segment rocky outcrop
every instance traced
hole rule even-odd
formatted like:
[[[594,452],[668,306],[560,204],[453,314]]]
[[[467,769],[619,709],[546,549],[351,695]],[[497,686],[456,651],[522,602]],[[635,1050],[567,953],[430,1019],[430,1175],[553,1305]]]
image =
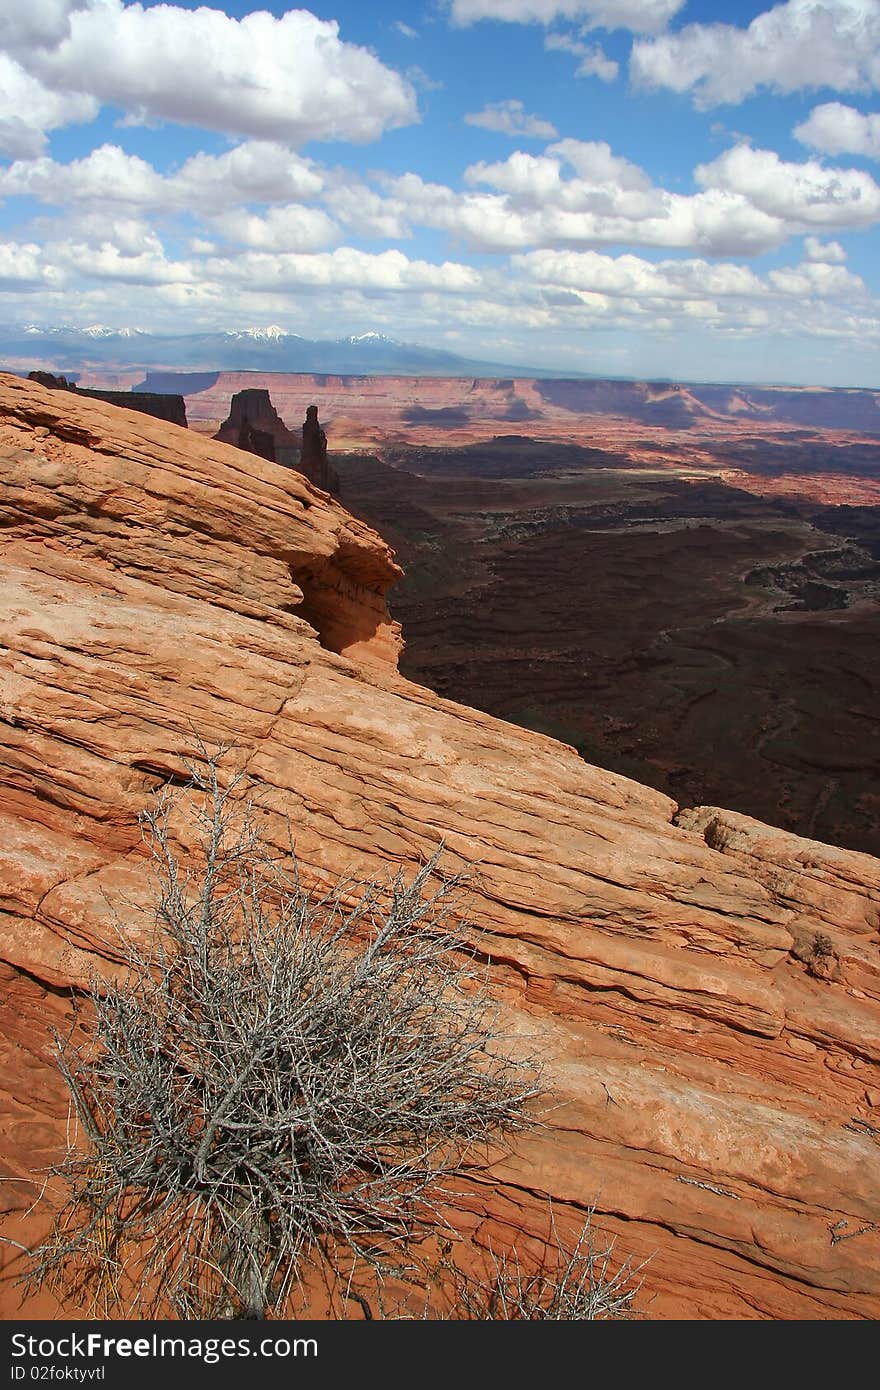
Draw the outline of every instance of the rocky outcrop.
[[[59,1152],[67,1107],[49,1057],[48,1026],[67,1015],[71,988],[118,959],[118,930],[139,930],[133,908],[149,891],[137,814],[169,777],[179,779],[194,726],[208,743],[233,743],[267,812],[268,831],[283,849],[289,822],[305,879],[323,883],[343,870],[360,879],[415,865],[443,842],[447,865],[470,873],[470,913],[513,1039],[542,1054],[553,1098],[542,1127],[467,1188],[458,1220],[473,1240],[498,1246],[546,1227],[548,1194],[561,1223],[596,1202],[596,1222],[646,1267],[642,1303],[653,1318],[876,1318],[880,1312],[880,861],[780,833],[713,807],[683,812],[665,795],[585,764],[570,747],[441,699],[399,676],[384,594],[399,572],[381,538],[298,475],[145,418],[7,377],[0,379],[3,550],[0,554],[0,956],[4,978],[2,1117],[4,1235],[26,1240],[40,1219],[33,1173]],[[4,1244],[6,1315],[16,1315],[16,1247]]]
[[[32,370],[28,375],[28,379],[37,383],[49,389],[54,389],[70,391],[77,391],[76,383],[68,380],[64,375],[58,375],[42,370]]]
[[[340,496],[340,485],[338,475],[328,462],[326,434],[319,422],[317,406],[309,405],[302,428],[302,447],[299,466],[304,475],[318,486],[336,496]]]
[[[184,397],[178,394],[111,390],[102,388],[81,388],[63,376],[58,376],[42,371],[31,371],[28,378],[49,389],[63,390],[143,413],[187,429],[186,407]]]
[[[274,408],[267,390],[249,388],[238,392],[233,396],[228,417],[213,437],[270,461],[293,467],[319,488],[334,495],[339,496],[339,477],[327,461],[327,438],[317,419],[317,406],[308,406],[303,426],[301,447]]]
[[[400,572],[386,543],[291,471],[284,473],[196,435],[170,435],[162,425],[66,393],[47,391],[15,378],[3,377],[4,509],[7,542],[20,534],[45,536],[48,543],[85,554],[147,583],[159,582],[172,592],[192,591],[225,609],[247,611],[259,619],[269,612],[287,614],[295,625],[305,622],[326,648],[365,660],[396,661],[400,645],[399,626],[389,618],[383,595]],[[10,472],[20,444],[26,449],[15,472]]]
[[[236,393],[231,400],[228,416],[214,436],[218,440],[256,454],[264,459],[291,467],[298,467],[299,450],[296,438],[284,423],[272,404],[268,390],[246,389]]]

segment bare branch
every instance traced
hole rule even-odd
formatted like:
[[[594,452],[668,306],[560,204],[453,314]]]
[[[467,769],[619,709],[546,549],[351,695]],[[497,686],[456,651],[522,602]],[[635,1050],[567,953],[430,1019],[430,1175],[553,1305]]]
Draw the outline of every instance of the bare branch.
[[[285,869],[261,835],[242,770],[226,776],[221,757],[199,744],[186,763],[191,782],[182,794],[165,790],[141,819],[155,872],[155,931],[148,951],[123,937],[123,980],[94,979],[78,1020],[56,1046],[75,1121],[65,1157],[50,1171],[68,1184],[69,1195],[50,1237],[34,1252],[27,1281],[90,1294],[103,1315],[205,1317],[282,1315],[306,1265],[332,1250],[377,1271],[392,1267],[438,1217],[448,1182],[480,1146],[528,1126],[539,1077],[531,1060],[509,1056],[482,970],[470,958],[456,920],[463,881],[443,874],[437,853],[409,881],[400,873],[384,885],[343,882],[321,895],[304,890],[295,860]],[[193,857],[177,849],[194,835],[199,847]]]
[[[635,1301],[642,1287],[641,1273],[648,1261],[636,1266],[632,1258],[616,1260],[614,1241],[597,1240],[593,1230],[594,1206],[590,1207],[580,1230],[567,1240],[557,1228],[556,1214],[550,1206],[550,1233],[540,1260],[522,1261],[515,1247],[500,1254],[490,1249],[483,1274],[463,1271],[447,1260],[453,1283],[453,1301],[448,1317],[457,1320],[619,1320],[638,1316]]]

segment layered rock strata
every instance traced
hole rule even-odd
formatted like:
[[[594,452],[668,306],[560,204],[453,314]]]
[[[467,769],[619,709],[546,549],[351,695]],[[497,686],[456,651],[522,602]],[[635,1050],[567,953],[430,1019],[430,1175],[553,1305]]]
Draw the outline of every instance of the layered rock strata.
[[[273,406],[267,390],[251,388],[238,391],[230,401],[229,414],[213,438],[255,454],[269,461],[277,462],[290,467],[297,466],[299,455],[297,439],[284,423]]]
[[[343,871],[362,879],[414,866],[442,844],[447,865],[469,872],[469,912],[501,1000],[510,1041],[541,1053],[552,1098],[541,1128],[469,1185],[457,1220],[477,1243],[523,1242],[546,1227],[548,1196],[561,1223],[596,1205],[596,1223],[646,1267],[642,1303],[652,1318],[876,1318],[880,1313],[880,861],[787,835],[717,808],[680,809],[664,795],[584,763],[570,747],[444,700],[402,678],[395,667],[400,636],[386,614],[385,593],[399,572],[384,541],[297,474],[131,413],[5,376],[0,382],[3,552],[0,556],[0,956],[4,978],[0,1115],[5,1236],[26,1242],[41,1219],[38,1171],[60,1153],[67,1109],[47,1035],[93,967],[108,971],[119,956],[118,930],[139,930],[131,906],[148,897],[147,863],[136,816],[169,778],[180,778],[192,734],[237,748],[281,846],[289,823],[304,877],[323,884]],[[16,1247],[3,1244],[5,1316],[17,1315]],[[38,1299],[22,1311],[47,1313]]]
[[[228,416],[213,437],[270,461],[294,468],[321,489],[339,496],[339,478],[327,460],[327,438],[318,421],[316,405],[308,406],[301,436],[301,446],[274,408],[268,390],[250,388],[238,392],[232,397]]]

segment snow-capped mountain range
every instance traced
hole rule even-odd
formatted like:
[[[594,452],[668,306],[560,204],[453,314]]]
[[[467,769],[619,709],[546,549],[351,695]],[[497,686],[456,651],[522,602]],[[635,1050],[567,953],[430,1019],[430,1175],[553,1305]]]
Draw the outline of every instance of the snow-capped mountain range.
[[[117,329],[98,324],[83,327],[29,324],[18,327],[0,327],[0,369],[19,371],[34,368],[60,372],[75,379],[76,373],[97,365],[124,368],[154,367],[212,370],[248,370],[363,375],[500,376],[547,376],[555,373],[536,368],[471,359],[446,351],[398,341],[374,330],[335,339],[309,339],[272,325],[211,333],[159,334],[132,327]]]

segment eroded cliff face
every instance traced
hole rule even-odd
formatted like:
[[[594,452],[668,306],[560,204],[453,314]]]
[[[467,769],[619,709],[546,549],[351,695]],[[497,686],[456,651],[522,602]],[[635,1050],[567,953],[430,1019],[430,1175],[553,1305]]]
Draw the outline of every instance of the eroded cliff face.
[[[397,634],[383,603],[397,567],[381,538],[289,471],[132,414],[5,377],[0,382],[3,550],[0,554],[0,950],[3,978],[1,1141],[8,1182],[0,1186],[6,1234],[17,1240],[33,1228],[34,1171],[58,1156],[67,1109],[51,1058],[48,1028],[69,1010],[69,989],[118,958],[116,911],[137,931],[126,903],[147,899],[147,864],[136,817],[169,776],[180,776],[194,727],[208,744],[235,744],[282,845],[288,818],[304,875],[323,882],[344,870],[362,878],[417,864],[445,840],[447,865],[470,871],[470,910],[513,1036],[542,1053],[554,1101],[545,1125],[465,1192],[461,1228],[494,1246],[545,1229],[548,1195],[561,1217],[597,1204],[597,1223],[638,1260],[649,1257],[642,1300],[652,1317],[874,1318],[880,1315],[880,860],[800,839],[716,808],[682,810],[660,793],[587,765],[567,746],[438,698],[396,672]],[[2,1245],[4,1315],[17,1316],[16,1250]]]
[[[3,517],[7,542],[36,541],[73,556],[94,559],[123,574],[251,616],[291,615],[312,625],[322,643],[334,651],[395,664],[400,645],[399,626],[388,617],[384,594],[400,573],[389,548],[374,532],[317,491],[301,475],[196,436],[177,434],[146,418],[3,376],[2,415]]]
[[[295,465],[299,451],[297,438],[287,428],[273,407],[268,391],[257,389],[245,389],[232,396],[228,415],[213,438],[252,452],[267,460],[291,466]]]
[[[301,443],[286,426],[272,404],[268,390],[245,389],[236,393],[231,399],[229,414],[213,438],[253,453],[267,460],[293,467],[317,487],[339,497],[339,476],[328,462],[326,435],[318,422],[316,406],[308,406],[301,432]]]

